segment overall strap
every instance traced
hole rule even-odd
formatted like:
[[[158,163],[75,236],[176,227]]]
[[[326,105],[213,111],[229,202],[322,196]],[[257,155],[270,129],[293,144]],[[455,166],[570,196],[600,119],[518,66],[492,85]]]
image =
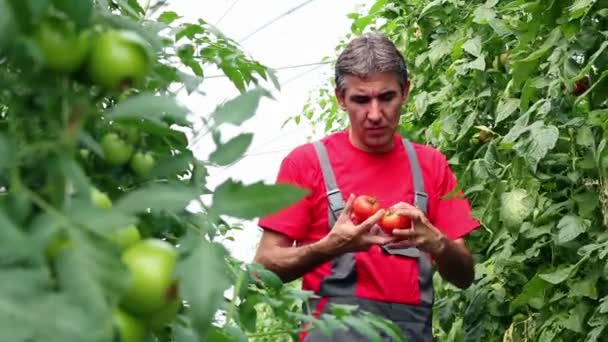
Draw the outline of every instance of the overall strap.
[[[393,249],[383,246],[383,248],[387,253],[397,255],[414,258],[418,259],[419,283],[421,304],[426,305],[432,305],[434,300],[432,279],[433,272],[430,254],[425,253],[414,247],[409,248]],[[425,190],[421,167],[416,153],[414,148],[410,141],[404,138],[403,143],[409,159],[414,187],[415,196],[414,201],[414,205],[422,211],[426,216],[428,213],[428,196]]]
[[[329,224],[332,228],[338,217],[344,208],[344,201],[341,192],[337,186],[337,183],[331,166],[326,149],[321,141],[313,142],[320,164],[325,184],[329,207]]]
[[[355,253],[346,253],[337,257],[332,260],[332,273],[328,276],[324,278],[320,285],[319,292],[320,296],[345,296],[354,295],[356,282]],[[344,202],[341,191],[339,190],[328,156],[325,146],[320,140],[313,142],[320,164],[324,180],[328,202],[328,219],[329,229],[332,229],[337,219],[344,208]]]

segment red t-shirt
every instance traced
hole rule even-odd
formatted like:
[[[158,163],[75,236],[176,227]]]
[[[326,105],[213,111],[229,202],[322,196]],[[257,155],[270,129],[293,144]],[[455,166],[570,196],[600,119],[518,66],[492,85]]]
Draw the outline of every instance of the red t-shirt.
[[[337,184],[345,200],[352,193],[356,195],[365,194],[376,196],[384,208],[401,201],[413,204],[414,190],[409,160],[400,136],[395,135],[395,144],[391,151],[380,154],[367,153],[357,148],[350,143],[347,131],[340,131],[322,139],[327,151]],[[294,149],[282,162],[276,183],[288,183],[310,189],[310,194],[295,204],[279,212],[260,219],[259,224],[261,228],[281,233],[296,241],[298,245],[307,244],[319,240],[329,232],[328,219],[328,205],[322,172],[313,144],[305,144]],[[355,291],[356,296],[368,299],[395,303],[420,304],[417,260],[385,254],[379,246],[373,246],[369,251],[356,253],[357,284]],[[469,201],[461,198],[441,199],[455,188],[457,182],[444,155],[432,147],[413,143],[421,168],[424,179],[425,190],[428,196],[428,219],[451,239],[461,238],[476,228],[479,224],[471,215]],[[321,265],[303,277],[303,289],[317,292],[322,279],[331,273],[331,262]]]

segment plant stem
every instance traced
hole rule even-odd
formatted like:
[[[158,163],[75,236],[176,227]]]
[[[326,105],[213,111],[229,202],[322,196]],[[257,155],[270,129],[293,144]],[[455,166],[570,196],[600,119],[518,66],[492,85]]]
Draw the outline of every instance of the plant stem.
[[[244,280],[245,272],[241,270],[238,275],[236,283],[234,287],[232,299],[230,308],[229,308],[224,326],[228,325],[232,319],[234,312],[236,308],[236,302],[238,298],[238,294]]]

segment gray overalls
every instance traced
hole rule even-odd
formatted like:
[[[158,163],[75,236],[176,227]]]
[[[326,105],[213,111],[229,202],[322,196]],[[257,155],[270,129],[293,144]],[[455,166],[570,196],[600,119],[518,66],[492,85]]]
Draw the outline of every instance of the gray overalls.
[[[328,312],[332,303],[341,304],[358,305],[360,309],[382,316],[392,321],[402,329],[407,341],[425,342],[433,341],[432,332],[432,319],[433,291],[432,280],[433,272],[430,256],[416,248],[398,249],[391,249],[383,246],[383,250],[388,253],[409,258],[416,258],[418,262],[420,297],[421,301],[420,305],[395,304],[364,299],[354,296],[357,279],[355,264],[355,253],[344,254],[332,260],[332,269],[331,274],[322,280],[317,296],[329,298],[322,312]],[[320,162],[326,188],[329,206],[329,225],[331,229],[344,207],[343,196],[338,188],[325,146],[319,140],[313,143]],[[403,143],[407,152],[411,167],[415,193],[414,204],[427,215],[427,195],[424,190],[423,175],[414,148],[408,140],[403,139]],[[350,341],[354,342],[367,341],[365,337],[353,331],[336,331],[331,339],[321,333],[313,330],[308,333],[305,342],[317,342],[326,341],[343,342]],[[314,311],[319,299],[311,301],[311,307]],[[384,341],[391,341],[390,337],[384,335]]]

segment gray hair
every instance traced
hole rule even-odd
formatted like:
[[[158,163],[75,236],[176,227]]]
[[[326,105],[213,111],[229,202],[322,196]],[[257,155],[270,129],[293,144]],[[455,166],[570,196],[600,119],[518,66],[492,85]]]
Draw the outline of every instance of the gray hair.
[[[336,61],[335,70],[335,78],[336,86],[343,92],[346,87],[345,75],[350,75],[360,77],[364,77],[375,73],[390,72],[395,73],[398,77],[399,84],[402,90],[404,89],[408,79],[408,74],[405,62],[403,56],[392,42],[381,33],[367,33],[352,40],[345,48]]]

